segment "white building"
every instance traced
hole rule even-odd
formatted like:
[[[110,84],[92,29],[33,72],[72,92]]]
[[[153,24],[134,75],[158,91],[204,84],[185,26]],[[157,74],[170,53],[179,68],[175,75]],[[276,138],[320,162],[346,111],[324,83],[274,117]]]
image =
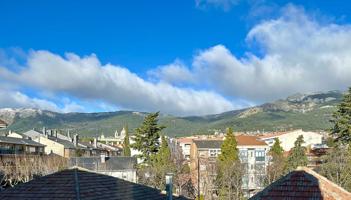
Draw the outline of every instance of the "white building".
[[[308,146],[320,145],[322,142],[323,136],[320,134],[315,132],[311,132],[311,131],[306,132],[301,129],[297,129],[299,130],[296,130],[285,132],[274,133],[270,134],[266,134],[262,136],[260,136],[260,139],[266,142],[270,147],[273,146],[274,142],[275,142],[275,138],[278,138],[284,151],[290,151],[294,146],[294,144],[297,138],[301,135],[303,136],[304,141],[303,146],[307,147]]]
[[[100,137],[98,137],[98,141],[103,142],[106,144],[116,146],[121,146],[123,143],[126,133],[126,132],[125,128],[123,128],[120,133],[116,129],[115,133],[113,137],[107,137],[103,134],[102,133]]]

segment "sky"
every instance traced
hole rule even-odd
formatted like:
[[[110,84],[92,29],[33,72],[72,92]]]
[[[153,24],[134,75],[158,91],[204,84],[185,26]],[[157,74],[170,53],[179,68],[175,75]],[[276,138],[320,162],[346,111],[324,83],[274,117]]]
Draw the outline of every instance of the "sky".
[[[2,0],[0,4],[0,108],[35,108],[60,112],[101,112],[121,110],[145,111],[150,112],[160,111],[165,114],[181,116],[214,114],[252,106],[286,97],[293,94],[333,90],[346,90],[351,84],[351,4],[345,1],[226,0],[187,0],[167,1],[161,0],[149,1],[135,0],[121,1],[93,0],[83,1],[54,0],[48,1]]]

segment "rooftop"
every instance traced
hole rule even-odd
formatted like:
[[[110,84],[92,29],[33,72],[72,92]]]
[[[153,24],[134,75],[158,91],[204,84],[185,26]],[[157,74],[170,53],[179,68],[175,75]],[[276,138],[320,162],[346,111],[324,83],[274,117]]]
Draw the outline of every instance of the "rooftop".
[[[157,189],[134,183],[110,176],[95,173],[80,169],[69,169],[39,178],[16,186],[0,192],[0,199],[6,199],[10,200],[15,199],[25,199],[29,200],[40,199],[98,199],[102,199],[106,200],[113,199],[133,199],[137,200],[146,199],[166,199],[166,195],[161,193]],[[186,199],[184,198],[178,198],[174,197],[174,199]]]
[[[69,160],[70,166],[76,166],[85,168],[93,171],[97,170],[98,171],[104,171],[108,170],[109,171],[113,171],[126,170],[135,169],[135,165],[137,164],[137,159],[133,157],[120,157],[114,156],[112,157],[106,157],[105,163],[101,163],[101,157],[82,157],[72,158]]]
[[[223,140],[215,140],[211,139],[208,139],[204,140],[193,140],[197,147],[197,148],[201,149],[201,148],[205,149],[210,148],[221,148],[221,146],[223,142]]]
[[[4,136],[0,136],[0,143],[17,144],[31,146],[41,146],[39,147],[46,146],[39,143],[32,140],[19,138],[8,137]]]
[[[255,136],[243,135],[239,135],[237,136],[236,137],[236,138],[238,146],[267,146],[267,144],[263,141],[260,140],[259,137]]]
[[[279,199],[316,199],[339,200],[347,200],[351,199],[351,194],[339,186],[322,176],[310,169],[306,167],[301,167],[296,170],[290,173],[268,186],[262,191],[258,193],[249,199],[256,200],[264,200],[268,199],[272,200]]]

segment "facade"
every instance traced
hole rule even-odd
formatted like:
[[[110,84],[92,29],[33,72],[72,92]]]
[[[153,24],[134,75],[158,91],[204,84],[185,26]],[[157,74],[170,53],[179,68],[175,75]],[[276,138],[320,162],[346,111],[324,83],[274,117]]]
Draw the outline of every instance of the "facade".
[[[267,154],[269,150],[269,146],[264,142],[255,136],[239,135],[236,137],[238,150],[241,163],[245,165],[245,174],[243,178],[243,183],[242,188],[248,197],[250,196],[259,190],[263,187],[262,181],[266,171],[266,167],[268,164]],[[200,174],[200,192],[205,195],[209,195],[213,189],[213,180],[217,176],[215,166],[218,155],[221,153],[221,146],[223,142],[223,138],[221,139],[206,139],[198,140],[194,139],[191,146],[190,165],[191,172],[193,181],[195,185],[198,185],[198,174]]]
[[[79,167],[87,169],[94,172],[111,176],[135,183],[137,182],[136,166],[137,162],[136,158],[132,157],[106,157],[103,155],[96,157],[80,157],[72,158],[68,161],[71,167]]]
[[[32,154],[39,155],[44,154],[45,145],[36,142],[32,140],[25,139],[19,138],[15,138],[3,136],[0,136],[0,154]]]
[[[174,138],[170,139],[170,146],[172,151],[175,152],[179,150],[177,149],[180,149],[183,157],[186,161],[190,161],[190,156],[191,146],[193,142],[193,139],[196,139],[196,137],[184,137],[180,138]]]
[[[304,144],[302,145],[306,147],[309,146],[318,145],[322,144],[323,140],[323,136],[321,134],[314,132],[306,132],[300,129],[296,130],[295,130],[287,132],[283,132],[277,133],[267,134],[260,136],[260,139],[266,142],[270,147],[273,146],[275,138],[277,138],[280,140],[282,148],[285,150],[283,151],[289,151],[294,147],[294,143],[299,136],[302,135],[304,139]]]
[[[68,132],[67,136],[60,134],[54,130],[46,130],[44,127],[42,132],[40,132],[33,130],[28,131],[22,134],[26,137],[33,139],[33,140],[46,146],[45,151],[46,154],[55,154],[67,158],[81,156],[100,156],[101,154],[109,156],[117,155],[119,151],[114,148],[108,145],[100,144],[95,139],[94,143],[85,143],[79,142],[79,137],[76,133],[72,138]]]

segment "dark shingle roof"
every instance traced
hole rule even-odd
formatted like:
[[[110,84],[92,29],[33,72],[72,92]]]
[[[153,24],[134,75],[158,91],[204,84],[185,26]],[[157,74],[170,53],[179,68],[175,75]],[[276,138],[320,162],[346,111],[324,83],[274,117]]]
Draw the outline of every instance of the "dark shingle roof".
[[[223,142],[223,140],[194,140],[195,145],[196,143],[197,148],[221,148],[221,146]]]
[[[142,185],[122,180],[114,177],[76,169],[72,169],[59,172],[33,180],[29,182],[21,184],[12,188],[0,192],[0,199],[25,199],[29,200],[40,199],[79,199],[83,200],[100,199],[108,200],[127,199],[133,199],[137,200],[146,199],[166,199],[166,195],[161,194],[159,190]],[[176,199],[186,199],[184,198],[173,198]]]
[[[72,142],[65,140],[55,137],[51,136],[48,136],[48,140],[49,139],[58,143],[64,145],[64,148],[75,149],[76,147]]]
[[[43,145],[39,143],[32,140],[24,139],[20,138],[16,138],[10,137],[0,136],[0,143],[3,143],[18,144],[32,146],[46,146],[44,145]]]
[[[302,167],[290,173],[268,186],[262,191],[250,198],[252,200],[267,200],[290,199],[316,199],[339,200],[347,200],[351,199],[351,194],[339,186],[322,176],[310,169],[306,167]]]
[[[135,165],[137,164],[137,159],[133,157],[120,157],[114,156],[112,157],[106,157],[106,159],[105,163],[101,163],[101,157],[83,157],[71,158],[69,161],[70,166],[76,166],[88,169],[94,171],[96,170],[101,171],[106,171],[104,170],[113,171],[126,170],[135,169]]]

